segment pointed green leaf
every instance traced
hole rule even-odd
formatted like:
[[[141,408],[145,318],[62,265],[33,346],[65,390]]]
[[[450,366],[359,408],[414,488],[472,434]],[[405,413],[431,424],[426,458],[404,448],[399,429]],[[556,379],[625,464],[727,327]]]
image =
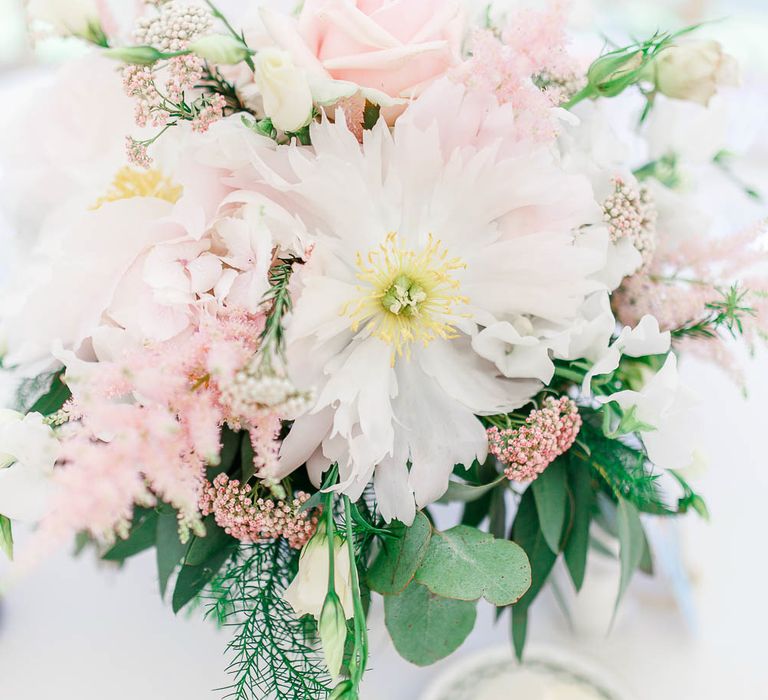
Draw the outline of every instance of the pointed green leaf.
[[[506,496],[506,491],[500,489],[491,493],[491,499],[489,513],[489,532],[497,539],[502,541],[506,540],[507,519]]]
[[[470,527],[459,525],[445,532],[434,531],[426,556],[415,577],[415,581],[424,585],[437,595],[458,600],[476,600],[482,597],[498,606],[508,605],[517,601],[529,589],[531,578],[530,566],[524,551],[515,543],[495,538],[491,535]]]
[[[439,501],[440,503],[461,502],[467,503],[475,501],[497,488],[501,483],[506,481],[506,475],[501,475],[490,483],[477,485],[450,480],[447,491]]]
[[[444,598],[436,595],[425,587],[414,582],[398,595],[388,595],[384,597],[386,627],[399,654],[408,661],[419,666],[428,666],[448,656],[461,646],[474,627],[476,619],[476,603]]]
[[[12,530],[12,524],[10,519],[4,516],[0,515],[0,550],[4,551],[10,560],[13,560],[14,544]]]
[[[218,474],[229,473],[233,466],[240,450],[241,441],[242,437],[240,432],[233,431],[229,427],[225,426],[222,431],[221,438],[221,445],[220,460],[218,465],[212,465],[207,468],[206,473],[207,479],[212,482]]]
[[[155,509],[135,508],[133,523],[127,539],[118,541],[114,546],[103,555],[103,560],[121,562],[146,550],[153,546],[156,540],[156,528],[159,515]]]
[[[220,527],[216,524],[214,516],[210,515],[203,520],[206,532],[206,537],[195,537],[191,539],[184,561],[184,565],[194,566],[204,564],[220,550],[227,547],[234,542],[233,538],[229,535]]]
[[[368,583],[371,589],[381,594],[397,594],[406,588],[413,579],[426,554],[432,534],[432,525],[423,513],[418,512],[412,526],[407,527],[399,523],[392,529],[400,537],[384,539],[381,551],[370,568],[368,576]]]
[[[241,450],[242,482],[245,485],[255,475],[256,469],[254,461],[255,456],[251,439],[249,434],[246,432],[242,434]]]
[[[30,409],[30,412],[40,413],[45,416],[49,416],[60,410],[63,406],[71,397],[71,392],[67,386],[62,380],[63,371],[55,374],[53,378],[49,389],[46,394],[39,398]]]
[[[549,547],[554,552],[559,552],[562,535],[565,522],[567,495],[567,477],[564,458],[560,458],[551,464],[547,468],[533,483],[531,487],[534,496],[542,531]]]
[[[545,584],[555,563],[557,556],[549,547],[541,529],[533,494],[530,489],[523,496],[513,525],[512,538],[526,553],[530,562],[532,582],[530,588],[518,603],[516,607],[528,607],[536,598]]]
[[[616,608],[619,605],[635,571],[639,566],[642,560],[645,547],[645,537],[638,510],[634,505],[624,499],[619,499],[617,511],[617,528],[620,545],[620,560],[621,568],[620,587],[616,602]]]
[[[528,613],[528,607],[517,605],[512,607],[511,625],[512,639],[515,652],[518,661],[522,661],[527,635]]]
[[[572,526],[564,548],[564,558],[576,590],[580,591],[583,584],[589,550],[589,542],[590,528],[595,495],[592,485],[590,469],[588,465],[580,460],[574,459],[569,462],[568,479],[573,500]]]
[[[172,606],[174,613],[178,612],[199,594],[202,590],[214,577],[236,549],[236,544],[233,539],[230,545],[217,551],[210,559],[203,564],[193,566],[183,565],[177,578],[172,600]]]
[[[175,511],[169,514],[161,514],[157,523],[156,546],[156,554],[159,582],[161,594],[164,598],[169,579],[176,568],[181,562],[187,549],[187,545],[182,543],[179,538],[178,521]]]

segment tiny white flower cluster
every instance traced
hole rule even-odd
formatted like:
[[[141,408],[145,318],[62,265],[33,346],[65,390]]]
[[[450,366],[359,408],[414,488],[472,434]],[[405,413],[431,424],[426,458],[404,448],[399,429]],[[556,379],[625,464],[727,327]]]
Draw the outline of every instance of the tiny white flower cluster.
[[[182,50],[192,41],[210,32],[213,27],[213,19],[209,10],[202,6],[180,0],[171,0],[159,5],[157,14],[138,19],[134,33],[136,41],[141,44],[150,45],[161,51],[177,51]]]
[[[249,365],[236,374],[231,385],[224,390],[234,416],[252,418],[271,414],[291,418],[300,415],[308,409],[314,398],[312,392],[299,391],[291,380],[281,372],[262,362],[262,357],[257,354]]]
[[[629,238],[634,246],[642,256],[645,264],[649,264],[656,246],[656,226],[658,214],[651,193],[646,186],[633,187],[617,176],[614,180],[614,191],[602,204],[604,219],[608,226],[611,240],[615,243],[624,238]]]

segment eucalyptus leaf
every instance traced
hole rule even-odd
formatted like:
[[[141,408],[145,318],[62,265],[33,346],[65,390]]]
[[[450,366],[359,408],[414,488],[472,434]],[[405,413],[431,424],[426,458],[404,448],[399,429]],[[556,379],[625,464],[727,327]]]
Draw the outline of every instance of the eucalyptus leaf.
[[[114,546],[103,555],[103,560],[121,562],[150,548],[155,545],[158,516],[157,510],[152,509],[136,508],[132,526],[127,539],[118,541]]]
[[[621,574],[619,591],[616,602],[617,608],[624,595],[634,573],[642,561],[645,547],[645,535],[637,508],[626,499],[619,499],[617,511],[617,528],[620,545],[620,554]]]
[[[161,596],[165,596],[168,582],[173,572],[183,559],[188,546],[182,543],[179,537],[178,522],[175,512],[168,514],[161,514],[157,522],[156,545],[156,558]]]
[[[448,656],[461,646],[474,627],[476,619],[476,603],[446,598],[436,595],[424,586],[414,582],[398,595],[388,595],[384,597],[386,627],[399,654],[408,661],[419,666],[428,666]]]
[[[566,460],[561,458],[550,464],[531,486],[535,500],[541,529],[549,547],[554,552],[559,552],[566,517],[567,485]]]
[[[476,600],[482,597],[497,606],[509,605],[520,599],[529,588],[531,581],[531,570],[527,557],[521,547],[507,540],[495,539],[492,535],[464,525],[459,525],[445,532],[434,531],[423,563],[416,573],[415,580],[437,595],[458,600]]]
[[[368,584],[371,589],[381,594],[396,594],[404,590],[412,581],[426,554],[432,534],[432,526],[424,513],[418,512],[412,526],[396,525],[393,531],[400,536],[396,538],[388,538],[383,542],[381,551],[374,561],[368,573]]]

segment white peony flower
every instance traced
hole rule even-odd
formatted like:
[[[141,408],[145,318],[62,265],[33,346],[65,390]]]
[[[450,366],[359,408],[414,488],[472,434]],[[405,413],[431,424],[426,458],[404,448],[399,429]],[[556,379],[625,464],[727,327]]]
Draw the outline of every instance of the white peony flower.
[[[310,613],[319,621],[328,590],[329,568],[329,555],[328,538],[322,525],[309,542],[305,545],[300,558],[298,574],[286,590],[283,597],[291,606],[299,617]],[[353,617],[354,611],[351,582],[351,572],[348,545],[337,535],[334,544],[334,560],[335,590],[340,600],[347,619]]]
[[[50,479],[58,454],[58,443],[51,428],[43,422],[43,417],[36,413],[26,415],[7,409],[0,409],[0,514],[14,520],[33,522],[40,520],[46,512],[52,488]]]
[[[318,397],[311,412],[297,420],[282,447],[281,470],[284,475],[306,463],[315,481],[331,463],[339,463],[340,489],[356,499],[373,477],[382,514],[410,523],[417,507],[424,507],[444,494],[453,465],[486,459],[487,433],[475,415],[504,413],[525,404],[541,387],[546,374],[544,352],[535,349],[542,366],[531,369],[506,356],[493,338],[478,336],[483,329],[507,330],[499,343],[527,333],[520,346],[527,349],[570,328],[586,295],[598,287],[590,278],[605,260],[605,252],[575,247],[572,232],[595,208],[587,181],[559,170],[546,148],[512,143],[508,155],[503,151],[504,133],[513,123],[512,114],[496,107],[476,108],[478,97],[447,81],[432,88],[398,122],[392,135],[383,122],[366,135],[362,148],[342,120],[313,127],[313,150],[291,151],[292,175],[267,167],[269,154],[255,161],[256,170],[280,192],[279,201],[298,213],[315,239],[311,260],[297,272],[298,297],[287,330],[289,370],[299,386],[316,388]]]
[[[295,132],[308,124],[312,117],[313,107],[313,98],[309,83],[304,69],[296,66],[288,52],[274,48],[264,48],[254,58],[254,82],[262,97],[264,111],[277,129],[288,132]]]
[[[640,432],[650,460],[660,468],[682,470],[695,465],[699,458],[695,445],[695,412],[691,409],[696,403],[693,393],[681,384],[677,369],[677,359],[674,354],[670,354],[661,370],[648,381],[641,391],[624,391],[613,394],[601,400],[605,402],[616,402],[624,411],[635,408],[635,417],[640,421],[656,429]]]
[[[86,38],[90,36],[94,28],[100,26],[100,12],[97,0],[28,0],[28,13],[31,18],[42,21],[50,25],[55,32],[64,35],[70,34]]]
[[[651,65],[653,73],[653,81],[660,92],[669,97],[696,102],[706,106],[717,92],[719,87],[738,85],[739,67],[735,59],[724,52],[719,42],[712,40],[687,40],[673,45],[661,51]]]

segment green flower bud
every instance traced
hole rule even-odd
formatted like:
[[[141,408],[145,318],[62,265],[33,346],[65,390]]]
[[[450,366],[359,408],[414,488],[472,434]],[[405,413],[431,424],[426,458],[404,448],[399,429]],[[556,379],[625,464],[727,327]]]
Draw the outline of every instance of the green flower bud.
[[[151,65],[164,58],[164,54],[158,50],[151,46],[134,46],[130,47],[117,47],[104,50],[103,55],[116,60],[131,64],[142,65]]]
[[[218,34],[212,34],[201,38],[191,43],[188,48],[191,52],[207,61],[216,64],[225,64],[232,65],[237,64],[255,54],[255,52],[248,48],[245,44],[231,36]]]
[[[327,667],[332,677],[337,677],[340,673],[343,660],[347,633],[346,618],[344,610],[338,595],[333,591],[328,591],[319,621],[319,633]]]
[[[588,71],[587,76],[590,86],[598,95],[606,97],[613,97],[618,95],[631,85],[642,79],[642,72],[647,60],[642,50],[627,49],[621,51],[609,53],[599,58],[593,62]]]

